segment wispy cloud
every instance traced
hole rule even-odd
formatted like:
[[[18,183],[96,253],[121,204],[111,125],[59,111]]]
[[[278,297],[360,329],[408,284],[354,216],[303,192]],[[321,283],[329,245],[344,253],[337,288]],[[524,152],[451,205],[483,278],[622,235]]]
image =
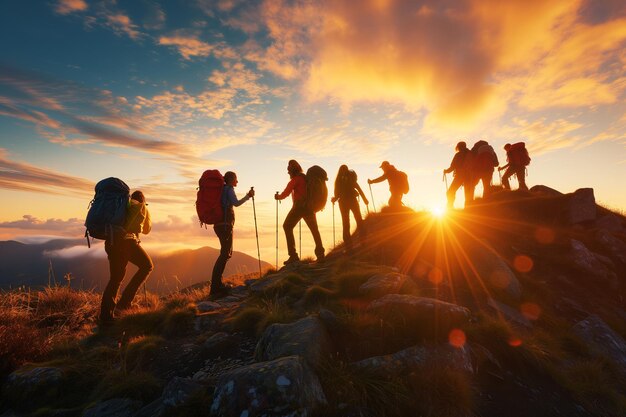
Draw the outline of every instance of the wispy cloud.
[[[124,34],[131,38],[135,40],[141,37],[141,33],[137,30],[138,26],[132,22],[129,16],[125,14],[117,12],[117,13],[108,14],[104,15],[105,21],[107,26],[111,28],[114,32],[121,35]]]
[[[159,45],[174,47],[177,51],[184,59],[189,60],[195,57],[208,57],[214,49],[214,46],[207,43],[199,39],[198,35],[182,32],[178,32],[167,36],[163,36],[159,37],[158,42]]]
[[[86,1],[82,0],[58,0],[54,6],[55,11],[60,14],[65,15],[76,12],[82,12],[87,10],[88,8]]]

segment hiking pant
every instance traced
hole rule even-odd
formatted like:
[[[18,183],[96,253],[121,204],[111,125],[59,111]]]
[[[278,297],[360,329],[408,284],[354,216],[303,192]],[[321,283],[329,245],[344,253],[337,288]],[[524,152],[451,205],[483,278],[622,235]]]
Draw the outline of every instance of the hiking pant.
[[[211,284],[211,289],[214,290],[223,286],[222,277],[227,261],[231,258],[233,247],[233,225],[227,224],[216,224],[213,228],[220,242],[220,253],[214,265],[212,273]]]
[[[511,176],[516,175],[517,179],[518,179],[519,189],[524,190],[528,190],[525,180],[525,167],[509,166],[506,170],[502,178],[502,184],[507,190],[511,190],[509,179]]]
[[[108,283],[104,290],[102,297],[100,317],[101,320],[111,319],[115,308],[121,309],[125,309],[129,308],[139,288],[149,275],[153,269],[153,264],[151,259],[142,247],[137,239],[118,239],[114,245],[109,243],[109,241],[105,241],[105,250],[108,256],[110,273],[110,278]],[[130,262],[139,268],[126,286],[118,302],[116,300],[120,286],[125,276],[127,263]]]
[[[294,204],[284,220],[283,227],[286,237],[288,253],[290,257],[296,257],[299,255],[296,251],[295,239],[293,230],[300,220],[303,219],[307,225],[314,239],[315,245],[315,254],[318,258],[323,257],[325,250],[323,246],[317,222],[315,213],[308,209]]]
[[[363,230],[363,222],[358,199],[355,197],[341,198],[338,201],[342,219],[343,239],[344,243],[347,249],[351,249],[352,243],[350,228],[350,211],[354,215],[357,226],[357,230],[361,239],[364,237],[365,230]]]
[[[470,205],[473,201],[475,183],[474,185],[472,180],[468,180],[458,175],[454,176],[453,180],[448,189],[447,194],[447,204],[448,208],[452,208],[454,204],[455,199],[457,190],[462,186],[464,187],[465,201],[465,206]]]
[[[402,201],[403,194],[399,192],[395,192],[397,193],[391,193],[390,199],[388,200],[388,204],[390,208],[400,208],[403,206]]]
[[[484,198],[491,194],[492,189],[491,188],[492,179],[493,175],[493,170],[489,171],[491,172],[485,172],[480,174],[479,177],[479,181],[482,181],[483,189],[483,198]]]

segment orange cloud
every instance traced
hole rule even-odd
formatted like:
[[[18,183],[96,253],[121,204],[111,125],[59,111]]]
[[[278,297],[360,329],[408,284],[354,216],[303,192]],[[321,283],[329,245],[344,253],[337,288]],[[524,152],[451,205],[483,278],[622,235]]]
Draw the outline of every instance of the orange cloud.
[[[66,15],[75,12],[81,12],[87,10],[88,6],[84,0],[59,0],[55,6],[55,11],[60,14]]]
[[[132,39],[137,39],[142,35],[137,29],[137,25],[133,24],[130,18],[126,15],[120,12],[112,14],[105,15],[106,25],[113,29],[117,34],[124,34],[128,36]]]
[[[175,34],[171,36],[161,36],[158,41],[159,45],[172,46],[176,48],[179,53],[183,56],[183,58],[188,60],[193,57],[200,56],[204,57],[210,55],[213,49],[213,46],[200,40],[196,36],[190,35]]]

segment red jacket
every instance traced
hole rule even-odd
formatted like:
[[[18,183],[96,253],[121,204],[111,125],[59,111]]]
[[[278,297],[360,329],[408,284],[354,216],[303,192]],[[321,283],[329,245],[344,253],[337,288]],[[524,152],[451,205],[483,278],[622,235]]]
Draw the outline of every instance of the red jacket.
[[[290,180],[285,189],[279,196],[280,201],[285,198],[290,194],[292,195],[292,200],[294,203],[303,199],[306,197],[306,181],[304,175],[296,175]]]

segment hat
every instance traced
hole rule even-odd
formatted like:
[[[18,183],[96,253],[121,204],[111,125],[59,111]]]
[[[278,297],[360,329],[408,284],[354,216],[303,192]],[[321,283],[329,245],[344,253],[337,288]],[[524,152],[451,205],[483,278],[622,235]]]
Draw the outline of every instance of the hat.
[[[383,161],[380,166],[380,168],[385,168],[391,165],[390,164],[388,161]]]

